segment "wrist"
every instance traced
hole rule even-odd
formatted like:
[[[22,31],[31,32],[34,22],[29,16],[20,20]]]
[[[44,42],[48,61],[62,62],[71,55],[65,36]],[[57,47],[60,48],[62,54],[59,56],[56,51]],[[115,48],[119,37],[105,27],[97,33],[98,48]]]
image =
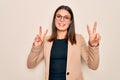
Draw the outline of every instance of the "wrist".
[[[89,40],[88,42],[89,46],[94,47],[95,47],[99,46],[99,43],[91,43]]]

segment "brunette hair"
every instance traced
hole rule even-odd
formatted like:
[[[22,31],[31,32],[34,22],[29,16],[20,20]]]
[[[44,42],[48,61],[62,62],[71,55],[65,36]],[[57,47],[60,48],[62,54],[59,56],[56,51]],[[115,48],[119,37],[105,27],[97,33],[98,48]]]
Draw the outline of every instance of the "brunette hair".
[[[75,44],[76,44],[76,40],[75,31],[74,16],[72,10],[69,6],[62,5],[58,7],[55,12],[53,17],[52,26],[52,33],[49,39],[47,40],[51,42],[52,41],[56,40],[57,38],[57,29],[55,24],[55,20],[56,14],[58,11],[58,10],[62,9],[66,10],[70,13],[71,17],[71,24],[69,26],[66,37],[65,39],[70,41],[72,45]]]

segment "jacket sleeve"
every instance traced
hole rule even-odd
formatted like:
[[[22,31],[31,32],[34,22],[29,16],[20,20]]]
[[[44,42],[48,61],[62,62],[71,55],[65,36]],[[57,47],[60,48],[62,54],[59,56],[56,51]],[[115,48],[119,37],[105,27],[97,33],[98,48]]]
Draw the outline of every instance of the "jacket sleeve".
[[[28,56],[27,63],[27,67],[30,68],[34,68],[43,58],[44,53],[43,52],[44,48],[43,50],[44,46],[44,44],[42,42],[41,46],[37,47],[36,47],[33,45],[31,49],[30,54]]]
[[[99,62],[99,46],[95,47],[91,47],[90,45],[87,46],[85,41],[83,37],[81,35],[81,39],[80,37],[81,41],[82,55],[82,57],[85,62],[88,66],[90,68],[94,70],[96,70],[98,68]]]

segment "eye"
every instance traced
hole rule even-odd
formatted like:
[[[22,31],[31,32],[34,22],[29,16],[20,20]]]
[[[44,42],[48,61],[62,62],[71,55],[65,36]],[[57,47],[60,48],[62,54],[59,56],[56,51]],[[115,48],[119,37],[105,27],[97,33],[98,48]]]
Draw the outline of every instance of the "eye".
[[[61,15],[56,15],[56,18],[61,18]]]
[[[68,16],[63,17],[67,20],[70,19]]]

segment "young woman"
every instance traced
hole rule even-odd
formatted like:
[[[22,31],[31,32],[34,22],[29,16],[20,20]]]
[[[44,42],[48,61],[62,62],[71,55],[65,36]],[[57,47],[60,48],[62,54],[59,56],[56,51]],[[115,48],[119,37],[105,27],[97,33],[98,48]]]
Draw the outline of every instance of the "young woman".
[[[58,7],[55,12],[54,15],[52,25],[52,32],[51,36],[46,37],[48,30],[45,31],[45,33],[42,33],[42,27],[40,27],[39,33],[34,40],[32,48],[28,57],[27,63],[27,67],[30,68],[34,68],[43,58],[45,61],[45,80],[83,80],[82,72],[81,67],[81,59],[83,59],[90,69],[96,70],[98,68],[99,62],[99,47],[100,35],[97,33],[96,32],[97,23],[95,21],[93,31],[90,30],[89,26],[87,26],[87,29],[89,36],[88,46],[87,46],[83,37],[81,34],[76,34],[75,31],[74,18],[73,13],[70,7],[62,5],[63,6]]]

